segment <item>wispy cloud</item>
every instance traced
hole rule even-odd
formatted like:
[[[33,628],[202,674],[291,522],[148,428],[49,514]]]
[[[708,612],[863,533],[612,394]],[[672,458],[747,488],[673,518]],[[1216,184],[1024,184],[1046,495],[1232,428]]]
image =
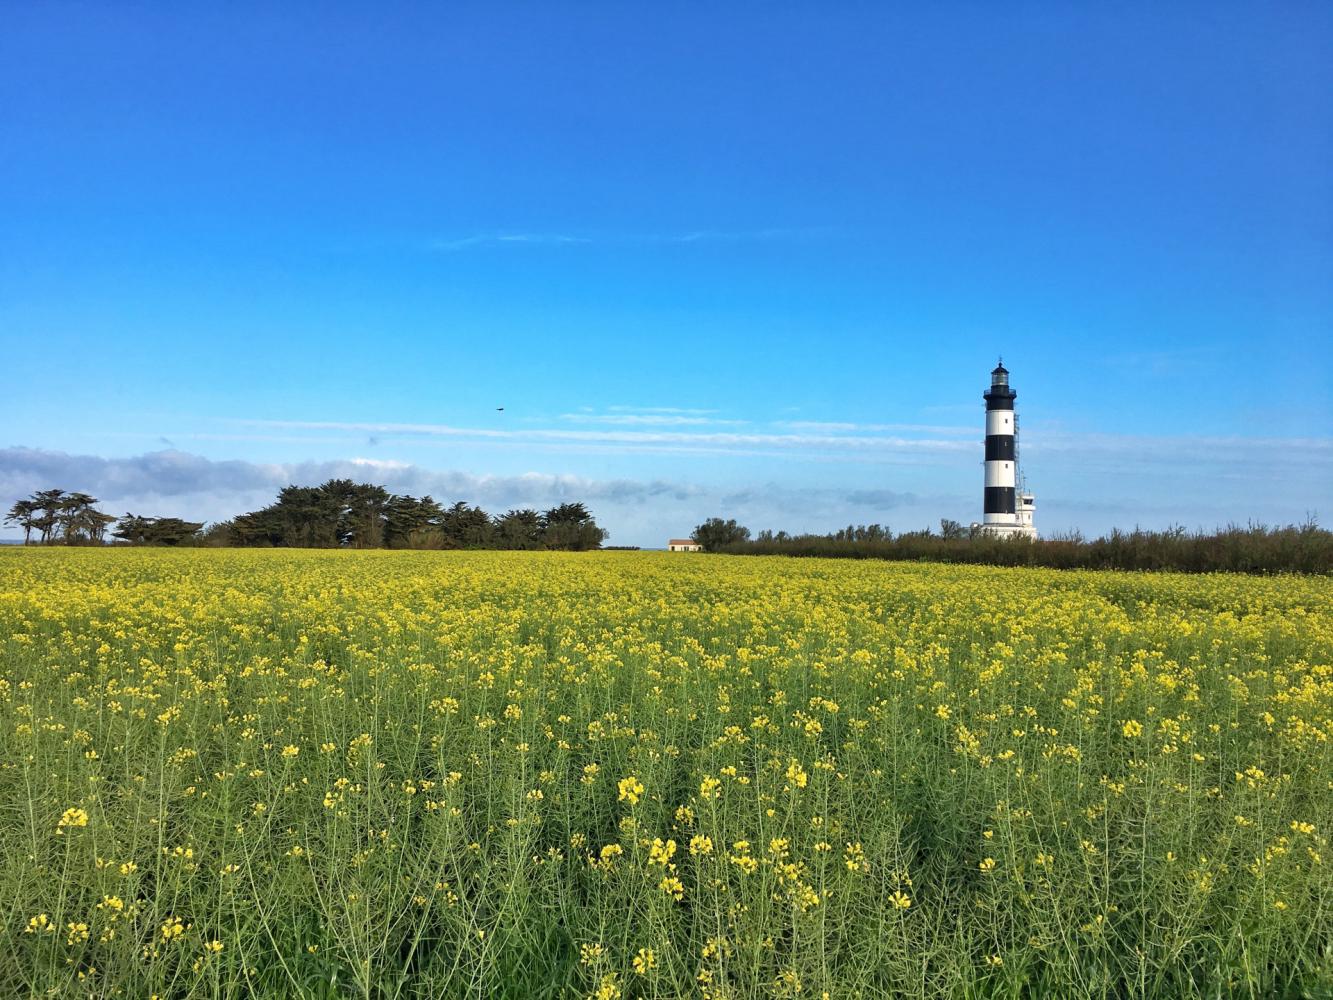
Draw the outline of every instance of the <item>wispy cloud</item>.
[[[430,243],[430,249],[443,252],[454,252],[474,248],[493,246],[557,246],[583,244],[591,242],[588,238],[558,233],[496,233],[492,234],[479,234],[453,239],[445,239],[435,240]]]
[[[830,227],[776,227],[751,230],[700,230],[677,233],[643,234],[636,241],[686,244],[693,243],[719,243],[797,239],[828,235],[836,231]]]
[[[772,454],[805,452],[852,453],[889,457],[895,454],[920,456],[962,451],[976,447],[973,442],[885,435],[844,435],[724,431],[696,431],[611,429],[496,429],[437,424],[269,420],[239,420],[239,424],[286,431],[299,430],[366,433],[381,437],[396,435],[402,437],[524,443],[535,446],[555,444],[568,445],[576,444],[644,451],[665,445],[679,451],[722,452],[740,449],[759,449]]]
[[[1282,437],[1227,435],[1123,435],[1050,431],[1026,432],[1022,444],[1023,455],[1058,458],[1076,468],[1089,462],[1111,460],[1122,466],[1164,464],[1174,468],[1206,466],[1220,474],[1235,472],[1263,475],[1266,469],[1283,466],[1298,466],[1312,477],[1328,478],[1333,471],[1333,437]]]
[[[863,423],[832,421],[777,421],[774,425],[788,428],[792,430],[825,433],[845,433],[912,432],[939,435],[959,435],[978,436],[980,432],[977,426],[913,424],[909,423]]]
[[[619,412],[657,414],[674,414],[703,416],[716,414],[719,410],[704,408],[695,408],[660,406],[644,406],[612,405],[607,407],[608,411]],[[584,407],[584,412],[594,412],[589,408]]]
[[[371,436],[382,443],[412,441],[418,444],[479,443],[515,451],[779,457],[814,462],[846,462],[948,466],[956,468],[972,459],[980,461],[979,444],[972,429],[918,425],[863,425],[808,422],[812,430],[715,429],[686,422],[587,421],[595,426],[502,428],[412,423],[243,419],[232,423],[256,429],[254,435],[202,435],[198,437],[267,440],[345,445]],[[1296,484],[1333,484],[1333,438],[1294,438],[1227,436],[1170,436],[1081,434],[1033,429],[1023,439],[1023,453],[1030,474],[1040,466],[1062,468],[1072,474],[1115,472],[1123,478],[1121,488],[1134,491],[1133,477],[1149,475],[1175,477],[1192,468],[1194,476],[1258,480],[1277,474]],[[883,433],[867,432],[869,427],[884,427]],[[889,432],[907,426],[916,431]]]
[[[581,412],[561,414],[559,419],[571,422],[593,424],[628,426],[740,426],[749,423],[743,420],[686,415],[678,413],[614,413],[604,414]]]

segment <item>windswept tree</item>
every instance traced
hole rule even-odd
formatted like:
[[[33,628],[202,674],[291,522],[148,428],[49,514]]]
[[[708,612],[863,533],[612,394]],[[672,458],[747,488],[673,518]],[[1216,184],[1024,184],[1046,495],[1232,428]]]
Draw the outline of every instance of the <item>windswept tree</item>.
[[[76,492],[67,494],[62,498],[57,514],[60,532],[67,545],[104,544],[107,528],[116,521],[115,517],[96,510],[94,506],[99,500],[86,493]]]
[[[31,500],[38,512],[33,521],[33,527],[38,530],[40,544],[47,544],[59,537],[61,523],[60,518],[65,491],[61,489],[50,489],[33,493]]]
[[[115,516],[94,509],[90,503],[83,503],[70,520],[66,536],[67,544],[80,544],[101,545],[105,544],[107,531],[116,520]]]
[[[195,541],[203,527],[203,522],[191,522],[172,517],[143,517],[127,513],[118,520],[112,535],[132,545],[161,546],[177,546]]]
[[[24,532],[24,546],[30,544],[31,535],[35,521],[41,509],[35,499],[16,500],[6,517],[5,522],[18,525]]]
[[[64,543],[70,545],[103,544],[107,529],[117,518],[95,510],[96,498],[81,492],[68,493],[62,489],[51,489],[36,492],[28,498],[15,503],[6,518],[7,522],[19,524],[25,531],[25,544],[30,543],[32,532],[37,530],[40,544]]]

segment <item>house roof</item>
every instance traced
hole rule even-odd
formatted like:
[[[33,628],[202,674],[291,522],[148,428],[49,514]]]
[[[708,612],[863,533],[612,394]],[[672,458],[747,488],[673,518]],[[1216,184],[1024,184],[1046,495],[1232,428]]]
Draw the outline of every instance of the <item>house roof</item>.
[[[693,545],[698,544],[694,540],[687,538],[683,539],[671,539],[667,542],[669,546],[682,545]]]

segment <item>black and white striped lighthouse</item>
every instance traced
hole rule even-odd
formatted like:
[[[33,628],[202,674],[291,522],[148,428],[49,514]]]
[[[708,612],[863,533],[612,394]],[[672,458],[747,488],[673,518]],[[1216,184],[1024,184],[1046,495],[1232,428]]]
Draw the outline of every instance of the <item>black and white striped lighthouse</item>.
[[[982,530],[994,534],[1036,536],[1032,524],[1035,501],[1032,495],[1017,488],[1017,422],[1014,402],[1017,394],[1009,383],[1009,373],[1001,361],[991,373],[991,386],[982,394],[986,404],[985,468]]]

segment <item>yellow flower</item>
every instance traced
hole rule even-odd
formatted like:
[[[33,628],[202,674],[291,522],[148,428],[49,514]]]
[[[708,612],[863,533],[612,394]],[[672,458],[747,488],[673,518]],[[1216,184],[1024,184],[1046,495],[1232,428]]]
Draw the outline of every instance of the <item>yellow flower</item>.
[[[649,864],[667,865],[676,852],[677,845],[674,839],[669,839],[665,842],[656,837],[650,847]]]
[[[659,884],[659,889],[679,901],[683,899],[684,895],[684,886],[680,879],[674,876],[665,876]]]
[[[596,990],[592,995],[593,1000],[618,1000],[622,995],[617,974],[613,972],[607,972],[602,977]]]
[[[689,850],[692,855],[710,855],[713,849],[713,843],[710,837],[703,835],[696,835],[691,838],[689,845]]]
[[[996,861],[990,857],[985,857],[978,865],[979,870],[984,873],[990,873],[994,871],[996,867]]]
[[[707,800],[716,799],[720,793],[721,781],[713,776],[706,776],[702,781],[700,787],[700,793],[701,797]]]
[[[89,822],[89,814],[81,807],[71,807],[64,811],[57,824],[57,834],[62,834],[64,828],[86,827]]]
[[[300,751],[299,747],[292,745],[286,745],[281,752],[281,755],[285,758],[294,758],[299,755]]]
[[[1137,720],[1128,720],[1123,724],[1122,731],[1123,736],[1127,738],[1134,738],[1143,734],[1143,725]]]
[[[795,759],[791,759],[786,772],[786,780],[799,789],[807,786],[808,778],[807,774],[802,767],[799,761]]]
[[[618,783],[618,801],[628,801],[631,806],[637,804],[644,792],[644,786],[636,776],[631,775],[622,779]]]
[[[655,955],[652,949],[648,948],[641,948],[633,959],[632,965],[635,973],[639,975],[646,975],[656,964]]]
[[[889,899],[896,910],[907,910],[912,904],[911,897],[899,890],[896,890]]]

